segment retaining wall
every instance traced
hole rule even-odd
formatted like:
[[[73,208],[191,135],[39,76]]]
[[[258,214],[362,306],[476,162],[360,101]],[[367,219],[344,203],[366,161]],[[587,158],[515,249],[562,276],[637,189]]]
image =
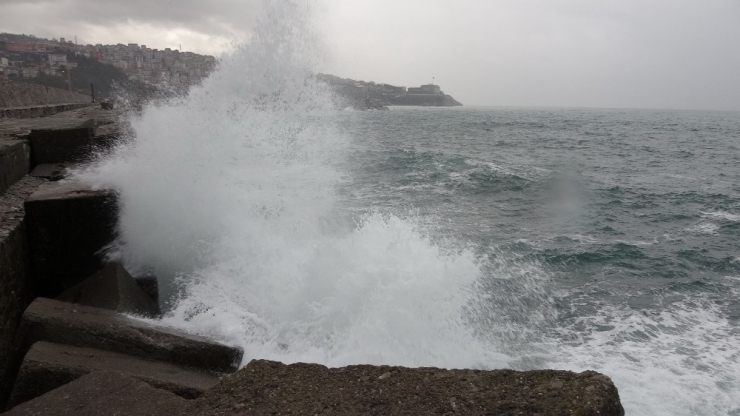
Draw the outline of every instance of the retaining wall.
[[[92,99],[89,95],[72,92],[66,90],[21,82],[12,81],[5,78],[0,78],[0,108],[30,107],[46,105],[91,103]]]

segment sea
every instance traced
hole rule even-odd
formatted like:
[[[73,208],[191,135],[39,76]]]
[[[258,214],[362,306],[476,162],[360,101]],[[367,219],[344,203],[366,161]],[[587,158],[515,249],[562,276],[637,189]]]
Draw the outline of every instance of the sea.
[[[339,106],[334,91],[311,75],[310,36],[302,36],[304,13],[281,13],[248,42],[221,58],[218,70],[184,96],[150,103],[130,113],[124,141],[75,175],[95,187],[116,189],[120,204],[117,242],[106,250],[109,257],[123,262],[132,273],[156,273],[167,313],[155,322],[243,347],[244,365],[253,358],[341,366],[360,363],[451,368],[596,370],[612,377],[628,415],[740,415],[740,112],[573,108],[459,107],[451,108],[393,107],[388,111],[357,111]]]

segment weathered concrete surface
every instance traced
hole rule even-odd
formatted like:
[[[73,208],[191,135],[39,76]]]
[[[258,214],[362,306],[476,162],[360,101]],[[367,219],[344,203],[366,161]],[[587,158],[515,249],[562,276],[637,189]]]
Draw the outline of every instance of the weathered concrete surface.
[[[168,391],[158,389],[142,381],[119,374],[104,372],[96,372],[84,376],[55,390],[15,407],[3,415],[12,416],[101,416],[154,416],[183,414],[184,409],[187,405],[188,401]]]
[[[24,177],[30,171],[30,147],[26,141],[18,140],[12,140],[0,139],[0,194],[4,193],[9,187]]]
[[[115,110],[103,110],[98,107],[84,107],[79,109],[65,112],[46,117],[36,118],[0,118],[0,137],[27,139],[32,129],[33,130],[75,128],[87,120],[93,119],[95,124],[96,134],[107,135],[118,131],[128,123],[122,117],[121,111]]]
[[[35,106],[55,104],[86,103],[92,103],[92,97],[87,95],[56,88],[20,82],[13,81],[6,78],[0,78],[0,108],[6,108]]]
[[[80,283],[67,290],[57,297],[57,300],[89,306],[113,310],[118,312],[153,317],[160,315],[159,306],[139,285],[123,267],[120,263],[110,263]]]
[[[93,191],[78,183],[66,181],[45,183],[25,201],[25,206],[28,235],[32,250],[33,270],[36,286],[35,291],[38,296],[55,297],[65,290],[75,285],[102,268],[103,260],[100,250],[113,241],[115,234],[115,226],[117,219],[117,199],[113,193],[106,191]]]
[[[29,139],[31,144],[33,165],[52,163],[77,163],[89,161],[96,150],[94,138],[95,136],[95,121],[91,119],[83,122],[79,125],[71,128],[35,129],[30,132]]]
[[[94,348],[136,356],[151,360],[156,360],[217,373],[230,373],[237,370],[243,354],[242,349],[218,343],[205,338],[136,320],[109,310],[74,304],[43,298],[36,298],[24,312],[21,326],[17,336],[24,341],[21,346],[25,352],[34,342],[45,341],[81,347]]]
[[[5,191],[0,197],[0,409],[3,408],[9,394],[16,366],[21,357],[15,357],[13,353],[13,345],[23,312],[32,299],[33,291],[33,282],[31,273],[30,250],[25,230],[23,202],[44,180],[27,176]]]
[[[65,104],[60,104],[40,105],[6,108],[0,108],[0,118],[35,118],[48,116],[63,112],[91,106],[93,104],[85,103],[69,103]]]
[[[151,361],[122,354],[96,349],[75,347],[44,342],[36,342],[25,356],[15,383],[9,403],[11,407],[32,399],[70,382],[86,374],[97,371],[106,371],[118,373],[144,381],[151,385],[171,392],[188,399],[196,398],[215,385],[219,379],[215,374],[202,372],[162,362]]]
[[[433,368],[410,368],[363,365],[331,369],[315,364],[297,364],[289,365],[263,360],[254,360],[238,372],[225,378],[215,387],[196,400],[193,407],[187,411],[189,415],[337,414],[346,415],[372,414],[383,415],[422,415],[445,414],[482,415],[561,415],[596,416],[624,415],[617,389],[608,377],[594,372],[577,373],[549,370],[520,372],[509,370],[480,371],[476,370],[444,370]]]
[[[77,166],[76,164],[58,163],[51,163],[47,164],[41,164],[36,166],[30,173],[31,176],[47,179],[53,181],[55,181],[63,179],[69,175],[70,170]]]

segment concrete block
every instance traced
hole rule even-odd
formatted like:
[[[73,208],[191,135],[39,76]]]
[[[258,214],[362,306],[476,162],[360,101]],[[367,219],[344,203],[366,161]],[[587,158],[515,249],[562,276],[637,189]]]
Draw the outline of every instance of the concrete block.
[[[38,165],[31,171],[30,175],[36,177],[45,179],[53,181],[57,181],[65,178],[68,174],[68,169],[76,165],[74,164],[53,163],[51,164],[42,164]]]
[[[154,317],[160,315],[159,305],[147,294],[123,267],[120,263],[109,263],[105,267],[83,281],[62,293],[55,299],[67,302],[113,310],[119,312]]]
[[[167,390],[184,398],[191,399],[198,397],[218,382],[218,375],[196,371],[183,367],[161,362],[147,360],[131,356],[97,349],[83,348],[44,342],[37,342],[31,348],[25,357],[14,386],[9,405],[11,407],[32,399],[70,382],[86,374],[98,371],[106,371],[118,373],[141,380],[155,387]]]
[[[33,284],[30,259],[30,249],[27,237],[24,219],[23,201],[44,181],[40,179],[27,176],[9,188],[0,197],[0,409],[3,409],[11,388],[16,369],[22,357],[14,354],[16,334],[21,321],[21,315],[32,299],[33,293]]]
[[[142,274],[144,275],[135,276],[134,279],[137,283],[147,295],[159,305],[159,300],[158,279],[156,275],[150,274]]]
[[[103,257],[100,251],[114,240],[117,217],[117,199],[114,193],[107,191],[93,191],[78,183],[63,181],[44,184],[25,201],[25,207],[29,241],[31,245],[34,278],[37,296],[55,297],[65,290],[80,282],[103,267]]]
[[[78,127],[61,129],[44,129],[32,130],[29,136],[32,154],[33,165],[51,163],[69,163],[84,162],[89,160],[92,153],[95,149],[94,133],[95,127],[94,120],[88,120]]]
[[[140,380],[123,375],[109,372],[96,372],[84,376],[72,382],[13,408],[3,415],[12,416],[38,416],[42,415],[67,416],[98,416],[103,415],[150,416],[173,415],[183,414],[184,409],[188,406],[188,401],[168,391],[156,388]]]
[[[25,176],[30,171],[30,147],[26,141],[18,140],[14,140],[0,139],[0,194],[3,194],[7,189]]]
[[[608,377],[595,372],[572,373],[567,371],[541,370],[524,372],[509,370],[447,370],[435,368],[411,368],[363,365],[331,369],[320,365],[299,363],[290,365],[262,360],[254,360],[240,371],[221,380],[219,384],[194,401],[194,407],[188,410],[189,415],[232,415],[237,408],[244,414],[341,414],[414,415],[451,414],[476,415],[581,415],[624,416],[617,389]]]
[[[229,373],[237,370],[243,354],[241,348],[229,346],[201,337],[127,317],[114,311],[37,297],[25,311],[18,335],[22,342],[21,348],[28,349],[34,342],[45,341],[81,347],[94,348],[131,355],[151,360],[157,360],[212,372]]]

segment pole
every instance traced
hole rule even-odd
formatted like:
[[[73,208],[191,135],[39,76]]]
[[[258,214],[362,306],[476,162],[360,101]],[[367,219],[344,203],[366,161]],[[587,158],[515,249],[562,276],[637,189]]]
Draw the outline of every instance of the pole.
[[[95,103],[95,96],[94,89],[94,85],[95,84],[91,83],[91,91],[92,99],[92,103]]]

